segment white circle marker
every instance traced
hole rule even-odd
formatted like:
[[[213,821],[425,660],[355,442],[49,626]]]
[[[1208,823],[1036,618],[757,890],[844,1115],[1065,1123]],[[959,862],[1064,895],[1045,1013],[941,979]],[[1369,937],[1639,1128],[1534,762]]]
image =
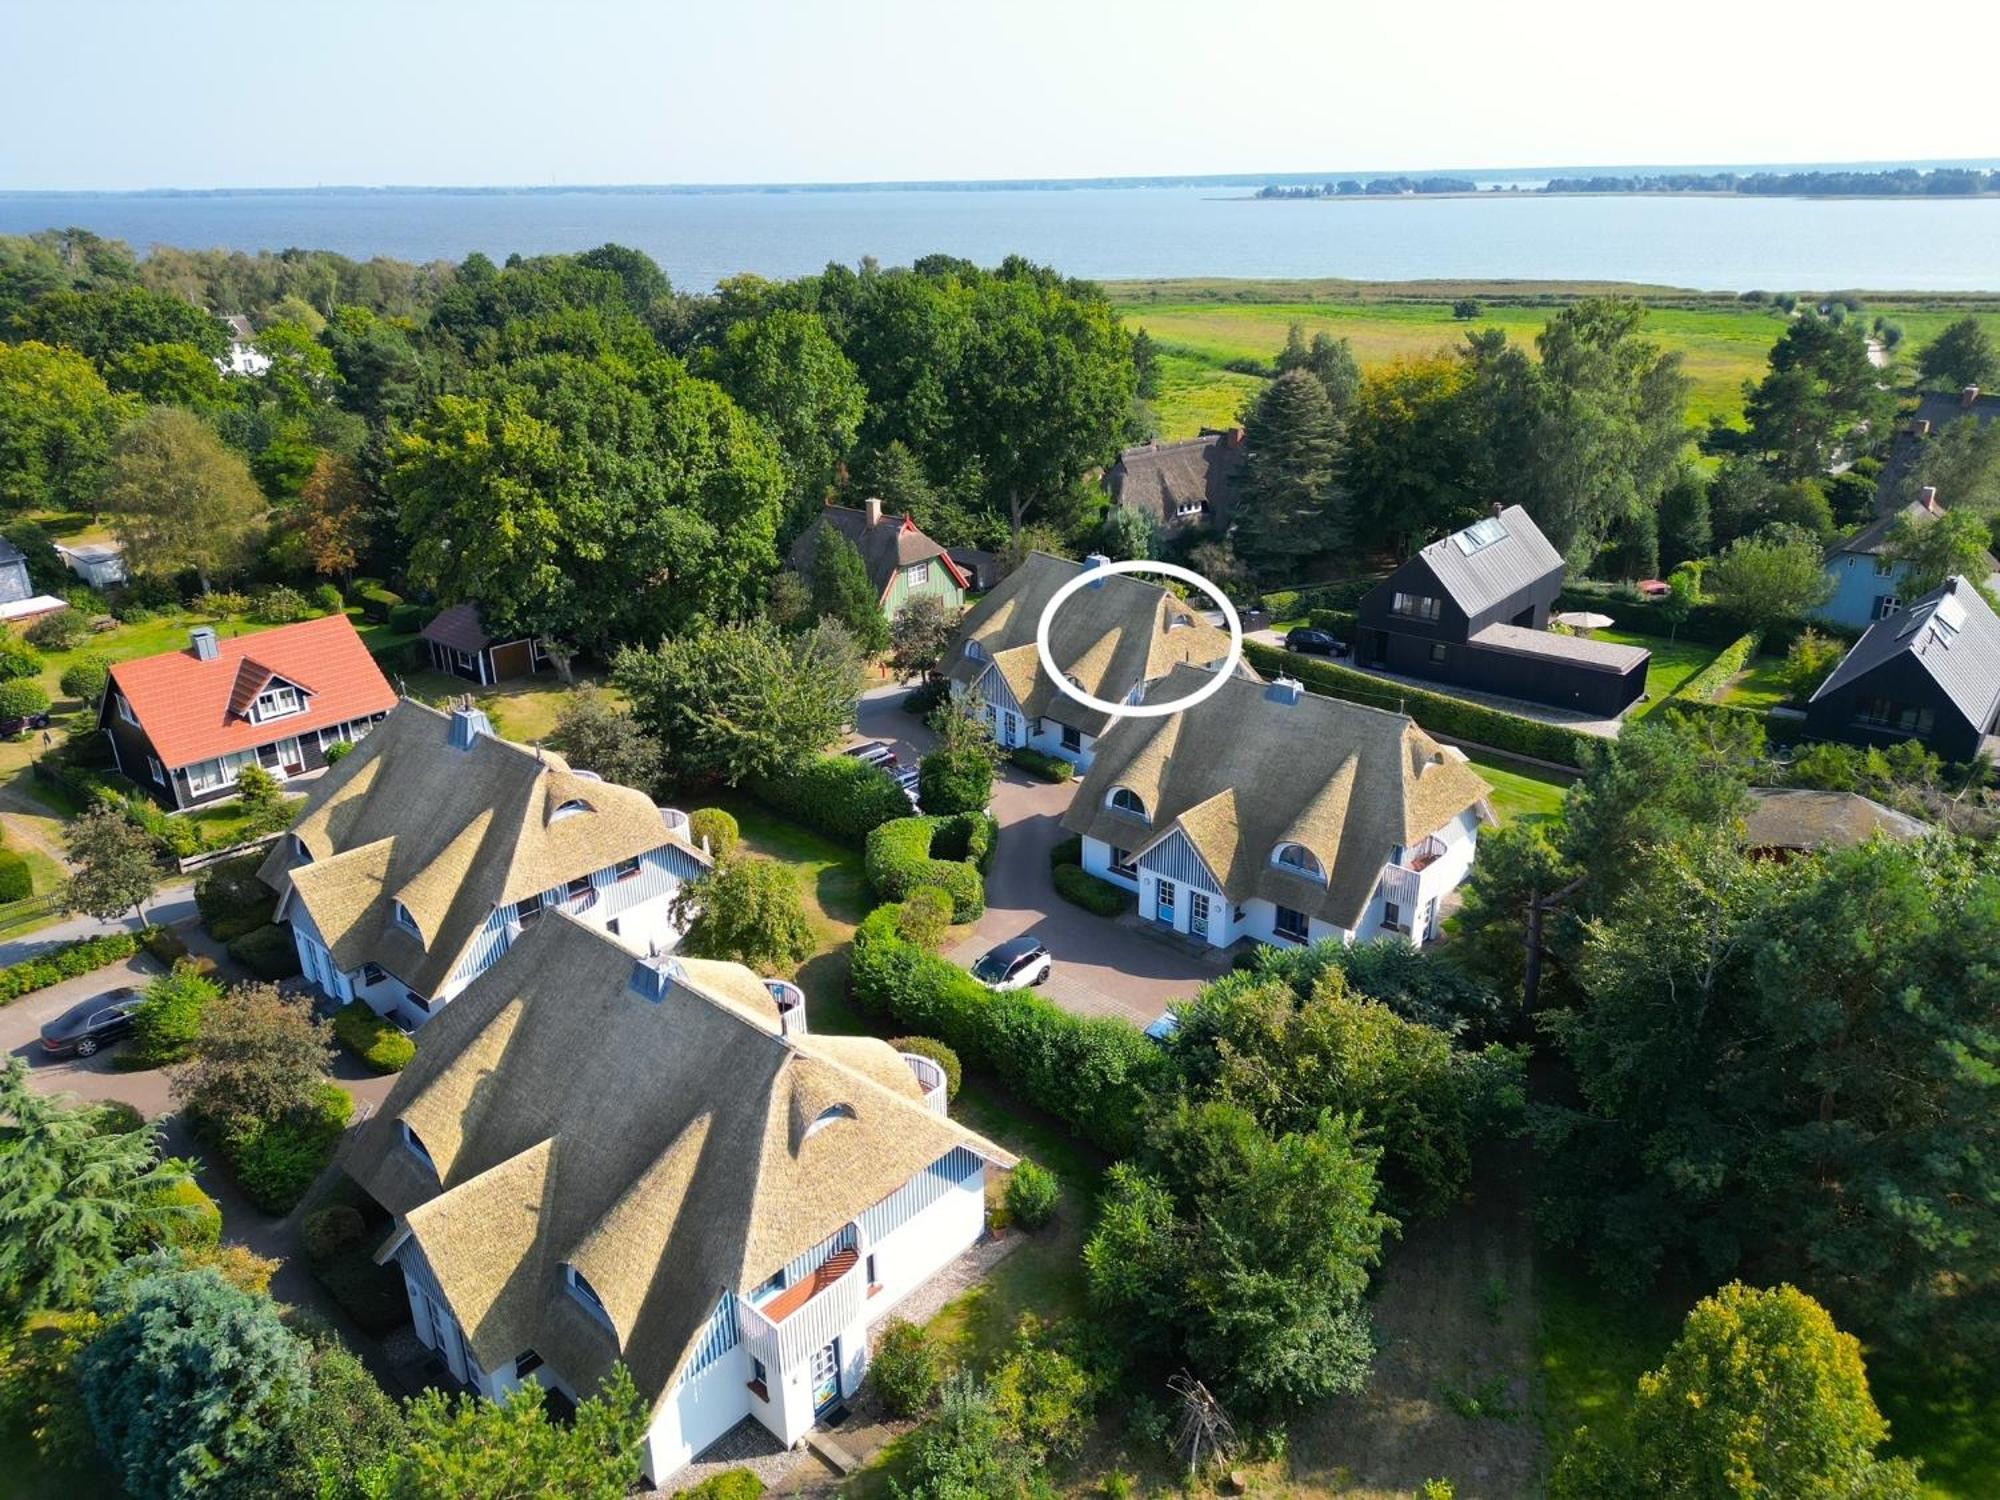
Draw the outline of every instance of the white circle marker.
[[[1057,590],[1043,610],[1037,622],[1036,645],[1042,669],[1058,689],[1067,696],[1099,712],[1116,717],[1144,718],[1163,717],[1191,708],[1218,692],[1235,670],[1242,658],[1243,632],[1239,616],[1225,594],[1209,580],[1186,567],[1145,559],[1134,559],[1087,567]],[[1090,695],[1069,681],[1052,656],[1049,644],[1050,624],[1057,610],[1075,593],[1109,574],[1147,573],[1173,577],[1196,587],[1215,601],[1225,616],[1230,636],[1229,652],[1221,666],[1212,673],[1212,680],[1194,692],[1176,700],[1154,704],[1113,703]]]

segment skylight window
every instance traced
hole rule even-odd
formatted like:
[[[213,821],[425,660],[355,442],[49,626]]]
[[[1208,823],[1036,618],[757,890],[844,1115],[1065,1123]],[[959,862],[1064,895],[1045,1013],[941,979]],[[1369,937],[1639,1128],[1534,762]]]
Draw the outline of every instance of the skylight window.
[[[551,823],[570,817],[594,811],[590,804],[581,799],[570,799],[561,803],[550,816]]]
[[[805,1130],[805,1138],[809,1138],[838,1121],[856,1119],[856,1114],[852,1107],[844,1103],[834,1105],[822,1111]]]
[[[1463,555],[1470,556],[1491,545],[1507,538],[1509,534],[1503,522],[1497,517],[1487,517],[1453,535],[1451,539]]]

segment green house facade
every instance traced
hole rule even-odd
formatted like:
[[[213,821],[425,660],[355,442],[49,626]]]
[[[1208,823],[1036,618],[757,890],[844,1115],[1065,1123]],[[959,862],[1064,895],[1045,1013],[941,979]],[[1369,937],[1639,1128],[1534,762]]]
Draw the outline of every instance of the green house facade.
[[[859,508],[828,504],[814,523],[794,542],[789,561],[794,570],[809,576],[820,539],[830,527],[840,532],[858,550],[885,615],[893,619],[916,596],[927,594],[941,598],[953,609],[963,608],[970,580],[942,546],[923,532],[909,516],[884,515],[881,500],[870,498]]]

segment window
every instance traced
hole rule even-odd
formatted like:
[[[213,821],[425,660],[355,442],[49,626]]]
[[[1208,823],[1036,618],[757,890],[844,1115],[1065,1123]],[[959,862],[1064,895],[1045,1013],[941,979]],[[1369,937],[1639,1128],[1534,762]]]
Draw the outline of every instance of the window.
[[[412,935],[422,939],[421,931],[409,910],[399,899],[393,902],[393,917],[397,925]]]
[[[985,654],[983,646],[977,640],[967,640],[963,647],[963,653],[966,658],[972,660],[984,659]]]
[[[1117,874],[1129,879],[1137,879],[1137,868],[1129,851],[1113,848],[1110,852],[1110,862],[1109,867],[1112,873]]]
[[[748,1383],[750,1388],[760,1399],[768,1401],[769,1397],[767,1371],[762,1361],[752,1357],[751,1362],[751,1378]]]
[[[563,1270],[566,1285],[574,1296],[608,1326],[613,1327],[609,1313],[599,1295],[584,1276],[573,1265],[565,1264]]]
[[[1178,518],[1186,518],[1199,515],[1205,507],[1202,501],[1183,501],[1178,503],[1176,513]]]
[[[1060,725],[1061,733],[1061,745],[1064,750],[1075,752],[1080,752],[1082,738],[1080,730],[1073,726],[1064,724]]]
[[[595,888],[590,876],[583,876],[572,880],[565,886],[564,897],[565,902],[587,901],[595,896]]]
[[[302,837],[293,834],[292,841],[295,856],[305,862],[310,862],[312,858],[310,849]]]
[[[1384,908],[1383,924],[1386,929],[1393,931],[1406,931],[1402,922],[1399,904],[1393,901],[1385,901]]]
[[[386,973],[380,965],[371,961],[363,964],[362,969],[362,984],[370,986],[380,984],[386,979]]]
[[[842,1120],[853,1120],[857,1118],[854,1109],[849,1105],[843,1103],[831,1106],[824,1110],[810,1123],[804,1134],[804,1138],[810,1138],[820,1131]]]
[[[909,583],[912,588],[927,585],[930,580],[930,565],[928,561],[923,561],[912,565],[909,570]]]
[[[1439,620],[1441,613],[1441,601],[1436,597],[1410,594],[1398,591],[1393,596],[1391,613],[1408,618],[1433,622]]]
[[[581,799],[570,799],[561,803],[550,816],[549,823],[555,823],[569,817],[594,811],[590,804]]]
[[[619,862],[614,868],[614,879],[620,882],[635,878],[640,874],[641,862],[637,856]]]
[[[515,1374],[517,1379],[524,1379],[545,1363],[537,1352],[531,1349],[517,1356],[515,1363]]]
[[[1433,643],[1429,650],[1429,660],[1435,664],[1443,664],[1447,658],[1447,649],[1444,643]]]
[[[1874,600],[1871,619],[1880,620],[1896,612],[1900,607],[1900,599],[1894,595],[1882,595]]]
[[[156,784],[167,785],[167,779],[164,767],[156,755],[149,754],[147,758],[150,776]]]
[[[241,768],[255,759],[255,753],[251,751],[240,751],[227,756],[198,763],[189,767],[186,772],[190,793],[201,794],[219,790],[234,784]]]
[[[419,1136],[406,1121],[399,1122],[401,1138],[405,1147],[435,1173],[436,1169],[432,1156]]]
[[[1281,867],[1291,872],[1317,880],[1325,879],[1323,868],[1317,857],[1308,849],[1298,843],[1287,843],[1279,846],[1275,854],[1275,862]]]
[[[121,694],[114,694],[114,701],[120,717],[135,727],[139,726],[139,721],[128,700]]]
[[[537,893],[519,900],[515,908],[515,920],[524,928],[533,925],[543,913],[543,896]]]
[[[1874,572],[1877,577],[1887,577],[1892,575],[1895,568],[1895,561],[1891,556],[1878,554],[1874,559]]]
[[[871,1253],[866,1257],[865,1268],[865,1275],[867,1283],[872,1286],[880,1286],[880,1279],[877,1272],[877,1263],[875,1254]]]
[[[1862,703],[1857,714],[1857,723],[1863,727],[1889,730],[1917,737],[1929,736],[1934,726],[1934,712],[1928,708],[1905,704],[1886,699],[1874,699]]]
[[[1142,799],[1129,788],[1120,786],[1113,789],[1108,798],[1108,806],[1115,810],[1143,819],[1149,819],[1146,807]]]
[[[1293,941],[1304,942],[1309,941],[1309,920],[1303,913],[1284,906],[1277,906],[1274,928],[1277,936]]]
[[[1509,534],[1498,515],[1484,518],[1454,535],[1451,539],[1462,554],[1469,556],[1499,541],[1506,539]]]
[[[305,706],[302,697],[296,688],[288,684],[278,684],[267,689],[257,697],[253,705],[252,719],[259,722],[300,712]]]

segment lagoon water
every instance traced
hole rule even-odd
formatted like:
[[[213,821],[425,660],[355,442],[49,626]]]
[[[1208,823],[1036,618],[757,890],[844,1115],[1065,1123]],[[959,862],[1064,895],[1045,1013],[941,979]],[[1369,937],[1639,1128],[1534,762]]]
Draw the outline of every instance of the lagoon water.
[[[209,193],[200,195],[0,194],[0,233],[75,225],[134,244],[251,250],[305,247],[414,260],[573,251],[615,240],[649,252],[681,288],[703,289],[738,271],[786,277],[869,256],[891,265],[939,251],[990,264],[1015,251],[1074,275],[1103,279],[1171,277],[1614,280],[1719,290],[1847,289],[2000,290],[2000,200],[1822,199],[1671,196],[1545,196],[1518,194],[1346,201],[1254,201],[1247,189],[1208,187],[842,190]]]

